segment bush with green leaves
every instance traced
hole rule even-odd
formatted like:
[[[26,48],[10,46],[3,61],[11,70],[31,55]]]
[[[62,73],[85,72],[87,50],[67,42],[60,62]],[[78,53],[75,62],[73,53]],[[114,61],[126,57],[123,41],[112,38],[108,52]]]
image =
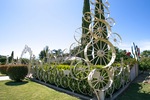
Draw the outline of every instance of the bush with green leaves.
[[[129,58],[125,60],[124,59],[124,64],[126,65],[130,65],[128,66],[132,67],[136,64],[138,63],[135,58]]]
[[[3,66],[6,62],[7,58],[8,57],[0,55],[0,62]]]
[[[148,57],[143,57],[145,58],[141,58],[139,64],[139,69],[144,71],[149,70],[150,70],[150,58]]]
[[[15,81],[21,81],[25,78],[28,73],[28,66],[27,65],[23,65],[19,64],[21,65],[17,65],[13,64],[15,65],[9,65],[9,67],[7,69],[7,73],[10,79],[14,80]]]
[[[8,65],[0,65],[0,73],[3,74],[7,74],[7,71]]]

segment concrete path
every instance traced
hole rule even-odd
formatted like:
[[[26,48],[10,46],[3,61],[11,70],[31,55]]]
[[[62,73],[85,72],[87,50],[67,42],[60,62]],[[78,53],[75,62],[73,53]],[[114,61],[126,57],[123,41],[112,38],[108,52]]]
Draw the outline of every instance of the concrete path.
[[[142,73],[132,82],[139,83],[150,83],[150,71],[146,71]]]
[[[11,79],[7,76],[0,76],[0,81],[6,80],[10,80]]]

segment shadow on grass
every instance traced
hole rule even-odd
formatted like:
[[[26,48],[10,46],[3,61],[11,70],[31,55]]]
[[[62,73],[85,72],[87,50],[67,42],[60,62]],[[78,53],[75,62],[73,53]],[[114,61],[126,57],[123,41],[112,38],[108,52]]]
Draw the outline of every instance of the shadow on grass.
[[[23,85],[28,83],[28,81],[22,81],[18,82],[14,81],[8,81],[10,82],[6,82],[5,85],[12,86],[16,86]]]
[[[124,93],[119,96],[116,100],[150,100],[150,87],[149,89],[150,85],[150,84],[146,84],[142,83],[141,84],[137,83],[132,83],[128,88],[128,89],[124,91]]]

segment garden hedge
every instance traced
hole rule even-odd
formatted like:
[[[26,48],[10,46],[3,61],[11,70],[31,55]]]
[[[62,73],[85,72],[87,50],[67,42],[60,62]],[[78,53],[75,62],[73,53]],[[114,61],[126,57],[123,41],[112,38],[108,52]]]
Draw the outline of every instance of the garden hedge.
[[[8,65],[0,65],[0,73],[3,74],[7,74],[7,71]]]
[[[9,65],[9,67],[7,69],[7,73],[10,79],[17,81],[21,81],[25,78],[28,73],[28,66],[26,65],[21,65],[23,64],[17,65],[13,64],[15,65]]]

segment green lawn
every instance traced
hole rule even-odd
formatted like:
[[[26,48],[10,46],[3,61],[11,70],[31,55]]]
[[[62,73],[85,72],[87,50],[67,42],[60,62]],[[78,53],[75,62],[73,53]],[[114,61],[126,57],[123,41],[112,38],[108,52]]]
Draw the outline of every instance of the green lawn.
[[[29,80],[24,80],[23,82],[19,82],[7,81],[0,81],[0,100],[79,100],[78,98],[71,96],[61,92],[59,92],[55,90],[49,88],[43,85],[33,82]]]
[[[124,91],[125,92],[116,99],[118,100],[150,100],[150,84],[146,83],[132,83],[128,88],[128,89]]]
[[[7,76],[5,74],[1,74],[0,72],[0,76]]]
[[[2,76],[1,72],[0,75],[1,76]]]

